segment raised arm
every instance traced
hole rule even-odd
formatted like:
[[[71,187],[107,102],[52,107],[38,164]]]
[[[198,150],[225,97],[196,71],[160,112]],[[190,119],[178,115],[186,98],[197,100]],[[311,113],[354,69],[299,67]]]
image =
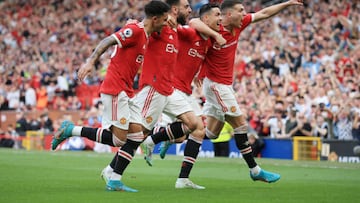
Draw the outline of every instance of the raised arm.
[[[267,19],[275,15],[281,11],[285,9],[290,6],[297,5],[303,5],[303,0],[289,0],[289,1],[281,3],[267,7],[255,13],[254,14],[254,18],[253,23],[256,22]]]
[[[189,21],[189,26],[193,28],[198,31],[198,32],[203,34],[207,36],[209,36],[216,40],[217,43],[221,46],[225,44],[226,42],[226,41],[222,36],[221,34],[210,28],[202,21],[201,22],[200,18],[194,18]]]
[[[95,63],[104,52],[111,46],[117,44],[115,37],[111,36],[107,36],[109,37],[104,38],[97,46],[93,52],[90,56],[86,61],[86,63],[82,65],[80,69],[78,71],[78,78],[81,82],[82,81],[84,80],[86,76],[90,74],[95,64]]]

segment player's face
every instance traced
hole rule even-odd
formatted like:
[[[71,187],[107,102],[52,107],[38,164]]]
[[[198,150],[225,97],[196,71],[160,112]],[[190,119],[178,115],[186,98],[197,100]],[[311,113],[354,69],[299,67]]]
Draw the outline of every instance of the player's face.
[[[212,29],[216,31],[219,31],[220,29],[220,24],[222,19],[220,9],[218,8],[212,8],[210,12],[209,12],[205,23]]]
[[[185,25],[188,20],[192,11],[191,7],[188,1],[189,0],[180,0],[180,3],[178,9],[178,13],[177,22],[180,24]]]
[[[233,8],[228,11],[230,11],[230,15],[231,21],[232,26],[237,27],[241,27],[243,18],[246,14],[246,12],[243,5],[241,4],[236,4]]]
[[[162,30],[163,26],[167,25],[168,13],[164,13],[162,16],[158,16],[154,18],[153,22],[153,26],[154,32],[160,32]]]

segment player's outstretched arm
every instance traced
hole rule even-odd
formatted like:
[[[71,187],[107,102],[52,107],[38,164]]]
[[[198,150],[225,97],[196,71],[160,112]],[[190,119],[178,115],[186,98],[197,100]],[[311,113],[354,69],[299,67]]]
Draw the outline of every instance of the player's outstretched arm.
[[[117,42],[114,36],[109,36],[105,38],[97,45],[97,46],[93,52],[83,65],[81,67],[78,71],[78,78],[81,82],[82,81],[84,80],[86,76],[90,74],[95,64],[95,63],[102,54],[111,46],[116,44]]]
[[[216,40],[217,43],[221,46],[225,44],[226,42],[226,41],[222,36],[222,35],[209,27],[199,18],[194,18],[189,21],[189,26],[193,28],[199,32],[207,36],[209,36]]]
[[[281,11],[285,9],[290,6],[297,5],[303,5],[303,0],[289,0],[289,1],[281,3],[267,7],[255,13],[254,14],[254,18],[253,23],[256,22],[267,19],[275,15]]]

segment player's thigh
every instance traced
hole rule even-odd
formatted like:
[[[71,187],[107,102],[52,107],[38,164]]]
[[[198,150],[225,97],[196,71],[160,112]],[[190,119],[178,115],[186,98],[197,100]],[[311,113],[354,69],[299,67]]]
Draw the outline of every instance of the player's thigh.
[[[103,101],[104,110],[103,108],[102,123],[102,128],[109,129],[112,127],[112,126],[122,130],[128,130],[130,118],[129,102],[129,98],[127,96],[125,92],[122,92],[117,95],[100,94],[102,103]],[[122,131],[117,131],[120,132]]]
[[[208,79],[204,81],[204,88],[206,100],[203,111],[205,115],[214,117],[218,119],[223,122],[225,122],[225,115],[235,117],[242,115],[242,113],[236,99],[234,92],[231,85],[226,85],[213,82]]]
[[[190,105],[194,112],[196,116],[201,117],[203,114],[202,109],[200,105],[197,101],[195,97],[191,95],[189,97],[188,95],[188,100]]]
[[[170,116],[175,116],[180,119],[188,126],[188,128],[192,129],[196,128],[196,117],[189,103],[178,91],[174,91],[168,98],[167,104],[164,109],[164,113],[165,113]]]
[[[166,106],[167,100],[166,96],[159,94],[154,88],[150,86],[146,86],[137,94],[135,98],[135,102],[140,106],[141,110],[142,124],[144,128],[148,130],[148,131],[152,129],[158,121],[162,113],[165,106]]]
[[[227,116],[226,114],[225,119],[234,129],[235,129],[239,127],[247,124],[247,121],[245,115],[242,114],[238,116],[233,117],[235,116]]]
[[[133,133],[143,131],[142,124],[141,108],[136,102],[135,98],[131,98],[129,101],[130,119],[129,129],[129,133]]]

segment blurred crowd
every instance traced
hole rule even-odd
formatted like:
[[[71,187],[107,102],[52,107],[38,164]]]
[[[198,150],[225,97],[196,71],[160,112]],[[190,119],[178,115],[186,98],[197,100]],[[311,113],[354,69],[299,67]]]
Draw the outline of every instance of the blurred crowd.
[[[284,138],[300,135],[347,140],[360,139],[360,76],[360,4],[350,0],[308,0],[303,7],[291,7],[267,21],[253,24],[242,33],[237,53],[234,85],[239,104],[248,118],[250,126],[258,135],[276,138]],[[0,110],[12,110],[21,112],[59,110],[90,110],[83,119],[93,119],[95,124],[101,123],[101,108],[96,99],[88,106],[79,98],[77,88],[82,85],[98,86],[104,78],[111,51],[104,54],[98,62],[95,71],[80,85],[77,80],[76,72],[102,38],[114,32],[124,25],[129,18],[141,20],[143,16],[143,5],[149,1],[131,0],[82,0],[78,1],[64,0],[5,0],[0,3]],[[264,7],[263,1],[245,1],[243,3],[247,12],[255,12]],[[207,0],[191,0],[195,17],[198,8]],[[199,103],[204,100],[200,89],[195,89],[194,93],[199,99]],[[41,118],[33,118],[40,122]]]

